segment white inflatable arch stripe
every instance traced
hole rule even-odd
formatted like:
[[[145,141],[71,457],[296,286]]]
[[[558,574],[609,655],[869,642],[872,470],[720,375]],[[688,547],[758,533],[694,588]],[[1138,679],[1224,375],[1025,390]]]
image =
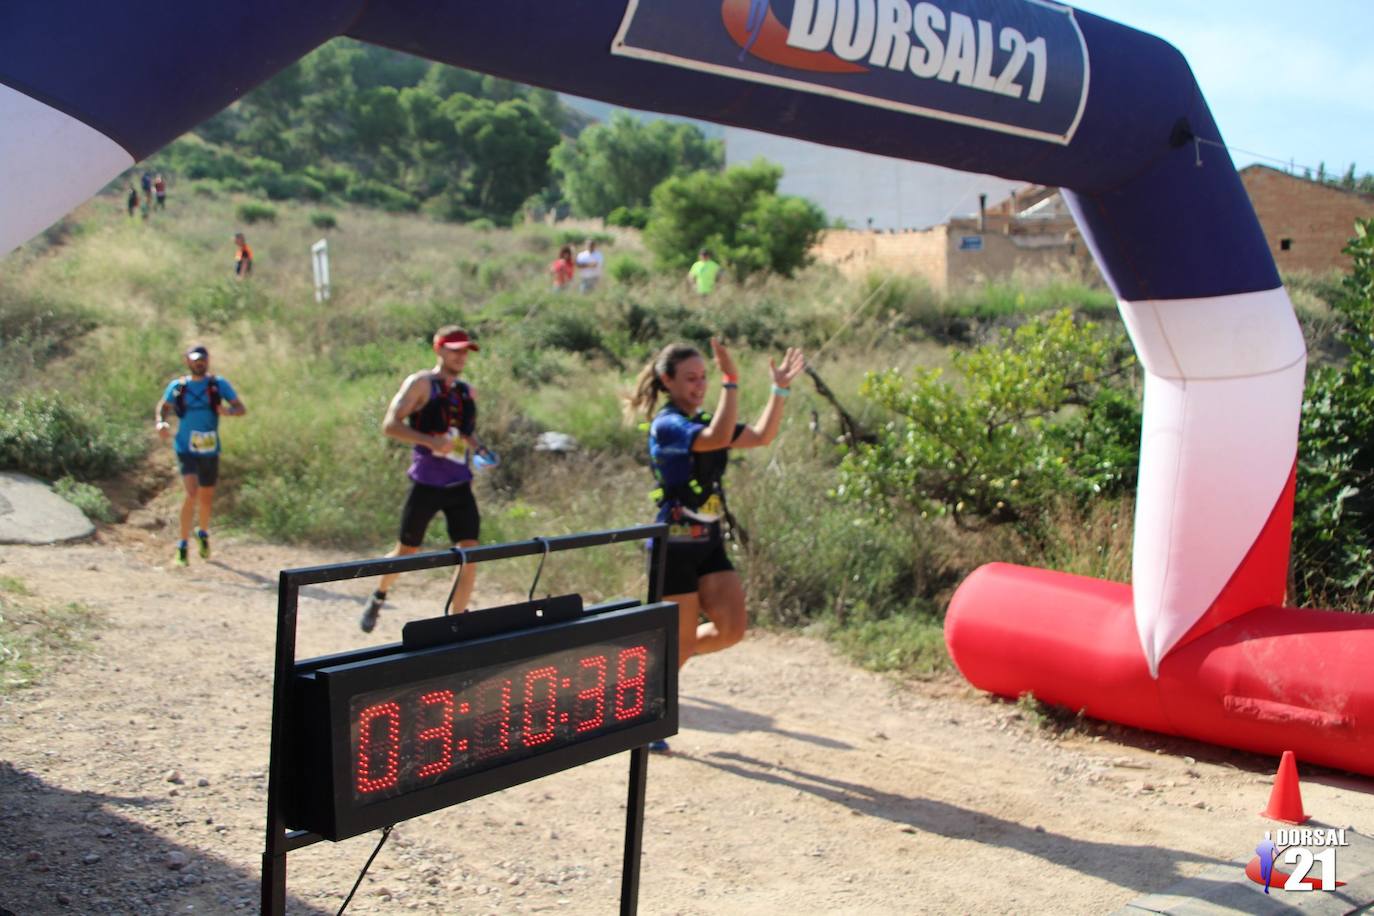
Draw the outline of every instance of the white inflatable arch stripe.
[[[1137,630],[1152,674],[1157,674],[1159,662],[1209,609],[1257,539],[1287,483],[1294,464],[1306,361],[1303,336],[1284,288],[1193,300],[1120,302],[1120,310],[1145,371],[1144,415],[1133,555],[1133,590]]]
[[[0,83],[0,163],[4,163],[4,181],[0,187],[0,256],[45,229],[48,225],[97,193],[111,178],[131,166],[135,159],[114,141],[85,124]]]

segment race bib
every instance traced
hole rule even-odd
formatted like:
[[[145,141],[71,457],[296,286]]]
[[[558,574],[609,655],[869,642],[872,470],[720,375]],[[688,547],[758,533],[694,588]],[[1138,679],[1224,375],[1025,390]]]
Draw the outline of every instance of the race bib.
[[[712,494],[695,513],[699,517],[713,521],[719,519],[723,514],[724,509],[722,500],[718,494]]]
[[[191,452],[197,454],[215,454],[218,449],[217,431],[193,431],[190,436],[189,445]]]
[[[467,448],[460,438],[459,431],[455,428],[449,428],[449,436],[455,443],[455,448],[441,457],[447,458],[446,459],[458,464],[467,465]]]

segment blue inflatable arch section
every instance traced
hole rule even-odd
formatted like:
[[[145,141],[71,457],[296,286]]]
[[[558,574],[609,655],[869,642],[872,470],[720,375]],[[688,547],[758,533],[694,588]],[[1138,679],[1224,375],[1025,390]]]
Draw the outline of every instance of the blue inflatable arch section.
[[[7,252],[101,188],[109,180],[321,44],[340,34],[498,76],[642,109],[682,115],[890,156],[1061,187],[1114,293],[1146,373],[1145,415],[1131,592],[1140,649],[1152,674],[1171,649],[1260,605],[1282,602],[1305,352],[1301,335],[1250,203],[1187,63],[1173,47],[1154,37],[1056,3],[1027,0],[579,0],[554,6],[530,0],[315,0],[309,3],[250,0],[218,5],[159,0],[127,4],[47,0],[5,4],[0,20],[0,254]]]

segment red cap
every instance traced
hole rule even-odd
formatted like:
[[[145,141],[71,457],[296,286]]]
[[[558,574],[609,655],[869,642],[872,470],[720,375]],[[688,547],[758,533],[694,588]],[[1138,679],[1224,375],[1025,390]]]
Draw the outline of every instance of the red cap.
[[[474,351],[480,351],[480,347],[475,343],[465,331],[457,330],[442,336],[435,335],[433,346],[436,352],[442,349],[453,350],[459,350],[468,349]]]

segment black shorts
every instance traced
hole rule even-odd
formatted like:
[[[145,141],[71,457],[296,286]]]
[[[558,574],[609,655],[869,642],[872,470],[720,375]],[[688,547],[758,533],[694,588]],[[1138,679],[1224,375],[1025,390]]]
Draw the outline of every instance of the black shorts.
[[[733,570],[734,568],[727,555],[723,538],[718,533],[713,537],[697,542],[670,540],[667,547],[663,591],[664,596],[697,593],[700,578],[709,574]]]
[[[219,454],[207,455],[177,452],[181,476],[196,476],[199,486],[212,487],[217,484]]]
[[[446,487],[435,487],[413,482],[403,507],[399,538],[401,544],[411,547],[421,547],[429,524],[437,512],[444,511],[450,541],[454,543],[469,540],[478,540],[480,531],[480,517],[470,483]]]

